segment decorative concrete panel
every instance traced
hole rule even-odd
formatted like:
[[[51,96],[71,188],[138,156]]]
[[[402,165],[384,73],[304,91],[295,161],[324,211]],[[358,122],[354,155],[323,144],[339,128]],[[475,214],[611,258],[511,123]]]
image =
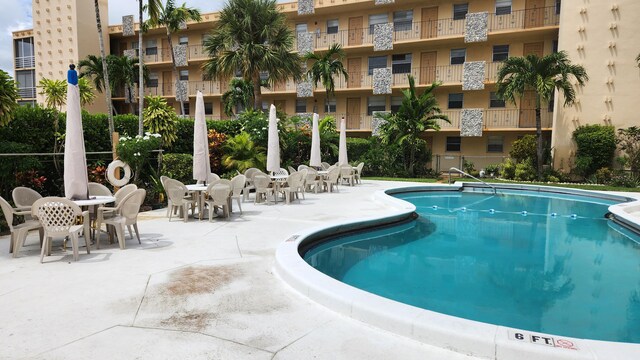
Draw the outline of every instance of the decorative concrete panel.
[[[379,68],[377,69],[373,69],[373,94],[392,94],[392,72],[391,68]]]
[[[378,24],[374,26],[374,30],[373,41],[374,51],[378,51],[393,50],[393,34],[394,30],[393,23],[387,23],[385,24]]]
[[[176,82],[176,91],[175,93],[176,101],[188,101],[188,81],[186,80],[181,80]]]
[[[465,28],[465,43],[476,42],[482,42],[487,41],[488,23],[488,12],[481,12],[479,13],[469,13],[466,15]]]
[[[395,0],[375,0],[375,5],[382,5],[391,4],[395,3]]]
[[[462,90],[481,90],[485,88],[484,84],[486,61],[477,61],[475,62],[465,62],[463,66],[463,79]]]
[[[372,114],[373,116],[371,122],[371,124],[372,136],[376,136],[380,135],[380,130],[382,125],[386,123],[386,120],[383,119],[376,116],[378,114],[388,114],[389,112],[378,111],[374,111]]]
[[[462,109],[461,112],[460,137],[481,137],[483,132],[483,109]]]
[[[314,14],[315,12],[314,4],[315,0],[298,0],[298,15],[303,15]]]
[[[307,32],[301,32],[297,34],[297,49],[299,54],[303,55],[307,53],[313,52],[314,48],[313,39],[313,33]]]
[[[177,67],[181,67],[188,66],[187,53],[187,45],[183,44],[181,45],[175,45],[173,48],[176,65]]]
[[[186,21],[184,21],[180,23],[179,26],[179,30],[183,30],[187,29],[187,25]]]
[[[122,16],[123,28],[123,36],[131,36],[135,35],[134,20],[134,16],[132,15]]]
[[[298,82],[296,87],[297,95],[298,98],[308,98],[313,97],[313,85],[311,81],[312,80],[305,80]]]
[[[296,113],[296,116],[301,117],[299,125],[303,126],[304,125],[311,127],[312,125],[312,119],[313,113]]]
[[[124,56],[130,59],[132,59],[137,57],[137,50],[135,49],[126,49],[128,50],[124,50],[123,55],[124,53]]]

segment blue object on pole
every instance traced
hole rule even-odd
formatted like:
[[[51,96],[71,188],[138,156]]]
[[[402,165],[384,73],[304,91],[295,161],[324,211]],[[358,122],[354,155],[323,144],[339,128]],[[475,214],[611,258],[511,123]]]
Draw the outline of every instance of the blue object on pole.
[[[70,64],[69,67],[70,68],[67,73],[67,79],[68,83],[74,85],[78,85],[78,75],[76,69],[75,71],[75,66],[74,64]]]

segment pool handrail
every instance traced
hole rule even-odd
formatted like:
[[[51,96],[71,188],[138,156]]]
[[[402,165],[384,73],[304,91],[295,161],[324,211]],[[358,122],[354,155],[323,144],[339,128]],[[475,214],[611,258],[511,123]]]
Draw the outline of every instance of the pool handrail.
[[[449,173],[449,179],[448,183],[451,184],[451,175],[452,171],[454,171],[466,176],[467,176],[485,185],[493,190],[494,195],[498,194],[497,193],[497,189],[493,186],[469,174],[457,168],[453,167],[452,166],[449,170],[448,175]]]

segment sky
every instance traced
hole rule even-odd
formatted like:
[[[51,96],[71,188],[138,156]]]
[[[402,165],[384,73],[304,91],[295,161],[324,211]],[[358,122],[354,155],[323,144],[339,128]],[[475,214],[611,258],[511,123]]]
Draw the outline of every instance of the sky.
[[[32,0],[0,0],[2,4],[2,10],[0,13],[0,50],[0,68],[13,76],[13,68],[12,31],[32,28],[31,6]],[[109,24],[122,24],[122,16],[127,15],[134,15],[137,22],[138,5],[137,1],[129,0],[108,0],[109,18]],[[179,4],[186,2],[188,6],[197,8],[204,13],[220,10],[224,4],[224,0],[177,0],[176,3]],[[278,0],[278,2],[289,2],[284,0]]]

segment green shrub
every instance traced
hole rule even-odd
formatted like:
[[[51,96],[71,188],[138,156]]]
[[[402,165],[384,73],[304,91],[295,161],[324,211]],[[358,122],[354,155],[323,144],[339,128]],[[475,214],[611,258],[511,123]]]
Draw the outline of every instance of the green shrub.
[[[168,105],[167,100],[159,96],[146,96],[145,99],[146,106],[143,112],[144,122],[145,128],[152,133],[156,133],[162,135],[162,141],[165,146],[170,147],[177,138],[177,116],[172,106]]]
[[[491,176],[493,173],[493,176],[499,175],[500,173],[501,164],[491,164],[484,167],[486,174],[487,175]]]
[[[160,143],[160,135],[147,133],[143,136],[138,135],[134,137],[130,137],[124,136],[120,137],[117,146],[118,157],[130,166],[134,172],[134,182],[137,183],[140,178],[141,173],[150,159],[154,156],[152,151],[159,149]]]
[[[605,126],[604,125],[587,125],[578,127],[573,133],[573,138],[577,145],[576,158],[576,172],[584,177],[594,174],[598,169],[611,166],[616,148],[616,143],[615,130],[613,126]]]
[[[268,118],[266,114],[261,111],[250,110],[241,113],[238,117],[238,121],[242,124],[242,131],[248,133],[255,145],[266,149],[268,144]],[[281,132],[284,128],[282,121],[278,124]]]
[[[531,159],[533,165],[535,166],[537,163],[537,143],[536,136],[532,135],[524,135],[522,138],[518,139],[513,142],[512,148],[509,152],[509,156],[517,163],[523,162],[527,160],[527,159]]]
[[[561,181],[560,180],[559,178],[552,175],[550,175],[546,177],[547,182],[557,183]]]
[[[13,188],[17,186],[17,174],[31,170],[37,170],[42,168],[42,164],[37,157],[27,156],[14,156],[4,157],[0,157],[0,196],[6,199],[10,199],[10,193]],[[32,147],[26,144],[22,144],[14,142],[0,141],[0,153],[29,153],[33,151]]]
[[[251,139],[250,134],[243,132],[235,136],[227,139],[223,147],[224,151],[223,164],[228,171],[236,170],[242,173],[248,169],[254,167],[260,169],[265,169],[266,161],[266,156],[265,149],[256,145]]]
[[[472,173],[476,171],[474,163],[465,159],[463,163],[463,171],[464,171],[469,174],[473,175]]]
[[[369,139],[361,138],[357,138],[347,137],[347,151],[348,157],[351,163],[359,163],[363,157],[371,147],[371,143]]]
[[[625,159],[625,166],[629,166],[631,170],[636,173],[640,172],[640,127],[633,126],[625,129],[619,129],[616,142],[620,150],[626,154]]]
[[[613,176],[613,173],[609,168],[605,167],[606,168],[601,168],[596,171],[595,176],[598,184],[607,184],[612,181],[611,180]]]
[[[530,159],[519,163],[515,166],[515,170],[514,179],[520,181],[532,181],[536,179],[536,169],[532,166],[532,162]]]
[[[162,165],[162,175],[178,180],[186,184],[193,182],[193,158],[192,154],[185,154],[171,153],[163,156]]]
[[[505,179],[514,179],[516,170],[516,163],[510,158],[509,158],[505,160],[505,161],[502,165],[500,173],[500,176]]]

